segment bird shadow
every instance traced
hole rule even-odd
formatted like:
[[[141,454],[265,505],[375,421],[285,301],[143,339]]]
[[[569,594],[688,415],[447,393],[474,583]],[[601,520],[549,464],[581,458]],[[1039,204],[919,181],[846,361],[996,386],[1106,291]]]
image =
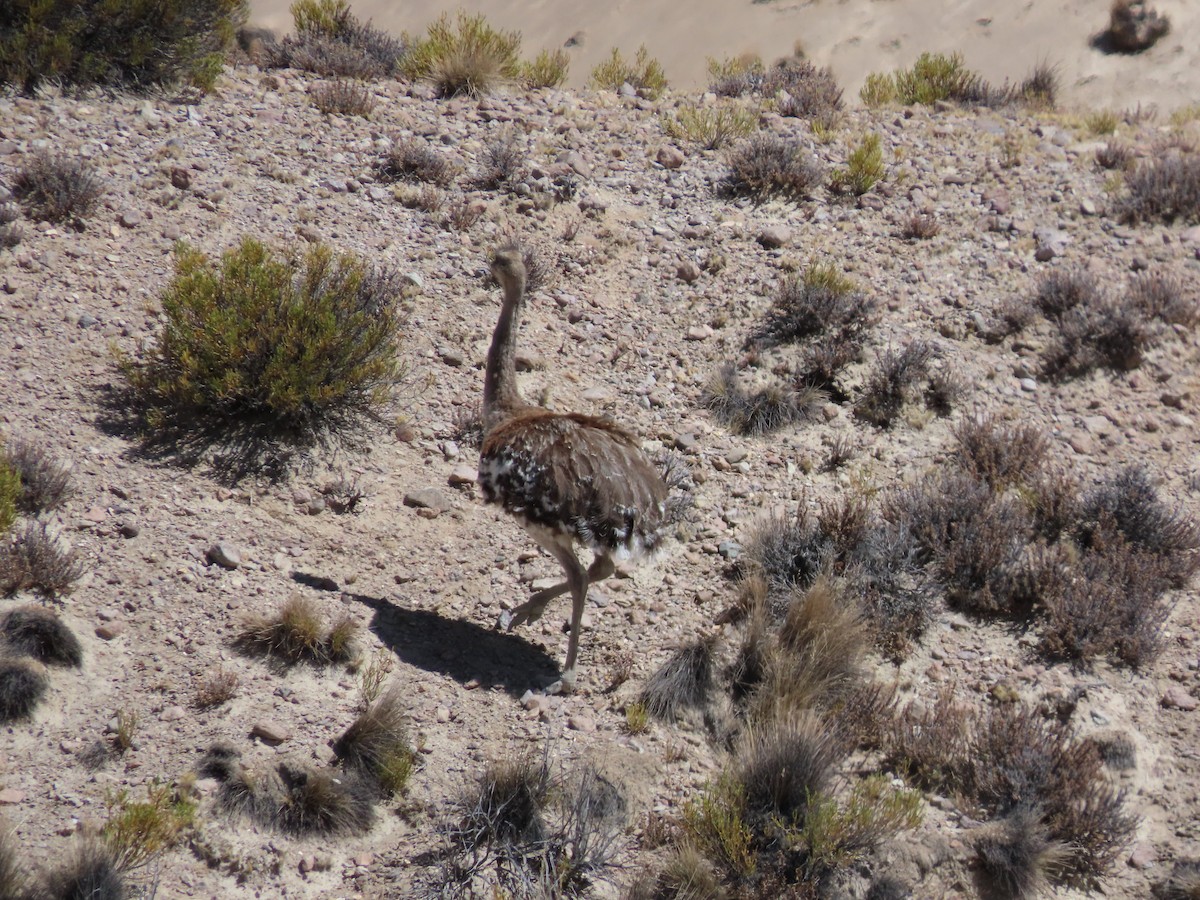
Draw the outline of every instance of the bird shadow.
[[[518,636],[490,629],[460,619],[444,617],[434,610],[403,608],[381,598],[343,591],[343,599],[363,604],[372,610],[373,616],[368,628],[402,661],[426,671],[446,675],[463,685],[471,683],[487,688],[500,687],[517,699],[537,683],[551,681],[558,672],[557,662],[544,651]]]

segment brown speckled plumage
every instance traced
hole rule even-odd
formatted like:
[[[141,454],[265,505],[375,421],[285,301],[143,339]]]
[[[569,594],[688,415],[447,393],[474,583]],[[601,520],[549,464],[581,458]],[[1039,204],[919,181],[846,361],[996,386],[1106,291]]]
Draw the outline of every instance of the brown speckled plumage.
[[[524,268],[519,251],[509,247],[496,252],[491,269],[504,289],[504,301],[488,356],[483,409],[486,434],[482,445],[478,481],[485,501],[503,506],[563,566],[567,582],[539,592],[511,613],[501,616],[501,626],[509,628],[540,617],[548,601],[570,589],[573,596],[571,632],[566,663],[561,681],[552,688],[569,690],[573,685],[581,619],[589,581],[598,581],[613,572],[613,559],[637,558],[654,552],[660,544],[665,520],[667,486],[632,435],[607,419],[571,413],[556,413],[528,404],[517,391],[513,361],[524,292]],[[597,557],[586,572],[574,552],[575,542],[589,548]]]

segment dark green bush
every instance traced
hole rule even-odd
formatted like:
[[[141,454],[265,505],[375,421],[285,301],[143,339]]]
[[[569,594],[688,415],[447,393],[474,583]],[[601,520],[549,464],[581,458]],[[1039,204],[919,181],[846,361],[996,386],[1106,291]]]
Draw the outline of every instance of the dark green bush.
[[[120,364],[146,425],[183,434],[208,435],[212,444],[248,439],[277,441],[295,447],[346,440],[346,429],[376,418],[404,373],[395,346],[402,322],[395,303],[401,291],[398,275],[390,270],[375,270],[352,254],[339,254],[319,243],[300,254],[278,254],[249,236],[215,262],[191,247],[178,248],[175,274],[162,299],[167,326],[140,364],[126,358]]]
[[[10,0],[0,6],[0,82],[30,92],[49,82],[85,87],[93,85],[134,90],[146,90],[184,83],[208,91],[222,68],[225,50],[231,46],[237,29],[248,16],[248,0]]]

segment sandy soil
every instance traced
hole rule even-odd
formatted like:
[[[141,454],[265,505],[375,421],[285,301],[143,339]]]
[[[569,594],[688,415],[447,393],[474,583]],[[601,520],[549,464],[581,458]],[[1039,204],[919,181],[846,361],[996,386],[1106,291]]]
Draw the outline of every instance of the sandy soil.
[[[42,148],[87,156],[108,184],[104,202],[82,229],[26,222],[23,242],[0,254],[0,433],[37,441],[71,465],[75,494],[48,522],[79,554],[87,571],[61,610],[84,644],[83,670],[54,670],[48,695],[32,719],[8,724],[0,750],[0,803],[27,865],[45,867],[64,857],[81,828],[104,822],[113,795],[187,777],[212,742],[231,742],[255,771],[287,760],[319,767],[332,764],[330,744],[359,712],[359,679],[343,667],[278,669],[233,647],[247,615],[268,614],[297,593],[361,625],[364,654],[389,662],[422,760],[405,796],[381,806],[376,826],[360,836],[292,838],[221,811],[212,779],[199,780],[198,832],[138,877],[162,897],[412,897],[435,876],[438,830],[486,763],[548,748],[557,767],[594,759],[625,795],[629,817],[617,869],[592,894],[609,899],[657,858],[643,828],[651,812],[673,817],[728,760],[699,722],[653,723],[644,735],[625,733],[625,706],[677,645],[707,633],[735,595],[730,547],[747,542],[764,512],[907,483],[946,463],[959,415],[976,408],[1042,430],[1054,460],[1090,486],[1131,461],[1149,467],[1166,502],[1192,516],[1198,507],[1200,339],[1180,326],[1134,370],[1053,383],[1038,377],[1042,332],[997,342],[986,337],[1000,307],[1056,267],[1089,265],[1110,286],[1146,269],[1181,278],[1193,300],[1200,271],[1200,229],[1179,224],[1122,225],[1112,214],[1113,174],[1096,166],[1097,140],[1079,117],[1008,110],[854,110],[820,140],[804,122],[765,112],[761,125],[840,167],[863,132],[879,134],[887,167],[882,183],[858,203],[820,190],[807,201],[754,203],[713,190],[727,172],[724,153],[670,144],[662,117],[687,96],[652,101],[584,91],[546,91],[445,101],[393,80],[372,84],[373,117],[322,116],[309,93],[322,81],[302,72],[235,69],[197,106],[146,97],[0,98],[0,184]],[[414,375],[392,411],[399,426],[366,430],[366,447],[328,457],[280,482],[250,479],[230,485],[205,465],[187,467],[143,453],[136,431],[104,402],[119,379],[112,350],[134,353],[163,327],[160,299],[178,239],[217,254],[248,233],[281,245],[321,240],[397,267],[413,286],[404,351]],[[498,295],[484,280],[489,249],[516,234],[551,260],[549,282],[531,298],[521,344],[532,357],[521,388],[554,408],[614,416],[654,449],[681,447],[697,480],[695,517],[657,564],[602,583],[589,597],[577,694],[521,700],[563,660],[565,603],[513,634],[494,631],[497,616],[559,570],[509,517],[481,504],[471,483],[477,455],[455,424],[476,409]],[[944,609],[902,664],[871,658],[878,679],[897,684],[900,701],[927,700],[950,684],[964,702],[986,709],[995,691],[1035,706],[1078,695],[1069,722],[1081,737],[1117,730],[1136,748],[1134,767],[1112,774],[1141,823],[1102,884],[1106,897],[1141,898],[1200,842],[1200,603],[1194,589],[1175,592],[1163,656],[1137,672],[1100,663],[1085,670],[1039,656],[1034,635]],[[825,405],[818,419],[765,438],[733,436],[698,405],[703,387],[724,362],[737,359],[782,281],[815,260],[836,266],[878,300],[882,317],[844,382],[848,400]],[[850,411],[877,354],[919,338],[937,346],[938,366],[960,376],[969,393],[949,419],[914,406],[888,431],[859,422]],[[979,823],[947,797],[929,796],[903,872],[919,898],[972,896],[969,841]],[[411,208],[373,173],[394,136],[421,137],[461,168],[440,212]],[[488,144],[506,134],[516,139],[529,164],[514,192],[478,188]],[[319,501],[321,487],[341,474],[356,479],[367,495],[356,514],[338,515]],[[1120,124],[1118,138],[1143,155],[1162,139],[1195,140],[1161,121]],[[193,707],[196,690],[220,667],[238,675],[236,696],[211,710]],[[137,715],[136,743],[124,754],[94,754],[118,713]],[[531,202],[551,176],[571,173],[577,194],[552,205]],[[918,213],[935,217],[941,231],[924,242],[903,238],[903,224]],[[483,213],[470,227],[448,227],[444,211],[466,201]],[[852,447],[851,463],[834,473],[821,468],[835,442]],[[221,541],[241,552],[235,570],[212,563],[208,550]],[[632,658],[631,680],[611,694],[604,686]],[[421,490],[424,509],[404,502]]]
[[[352,5],[357,15],[392,33],[418,33],[442,12],[460,9],[485,14],[495,25],[521,31],[527,51],[561,47],[573,37],[570,84],[582,87],[591,69],[616,45],[628,55],[642,42],[662,63],[671,82],[686,90],[705,85],[705,60],[754,51],[769,60],[788,53],[797,42],[812,60],[833,69],[848,98],[854,98],[867,73],[909,65],[922,51],[961,52],[970,66],[997,83],[1020,79],[1036,64],[1045,60],[1060,68],[1068,104],[1119,109],[1153,104],[1167,112],[1200,99],[1200,55],[1188,38],[1200,25],[1200,10],[1188,2],[1162,2],[1155,7],[1172,19],[1172,32],[1143,56],[1106,55],[1090,46],[1090,39],[1107,25],[1108,0],[1027,0],[1021,3],[997,3],[986,0],[941,3],[928,0],[777,0],[757,3],[746,0],[707,0],[683,4],[675,0],[620,0],[610,3],[560,0],[433,0],[419,5],[377,0],[360,0]],[[252,0],[252,21],[284,33],[291,28],[288,0]]]

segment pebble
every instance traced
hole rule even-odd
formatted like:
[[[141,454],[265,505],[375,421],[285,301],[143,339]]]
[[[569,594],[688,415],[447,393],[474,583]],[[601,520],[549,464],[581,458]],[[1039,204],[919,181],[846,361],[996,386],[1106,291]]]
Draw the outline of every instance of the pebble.
[[[580,714],[568,716],[567,724],[570,729],[586,734],[594,733],[596,730],[596,722],[593,717]]]
[[[473,485],[476,481],[477,475],[477,471],[473,466],[462,464],[454,467],[449,476],[448,483],[453,486]]]
[[[110,641],[120,636],[125,631],[125,627],[122,623],[116,622],[110,622],[99,625],[95,629],[95,634],[103,640]]]
[[[658,164],[668,169],[677,169],[682,166],[685,158],[683,152],[679,149],[671,145],[663,145],[658,150],[655,157]]]
[[[713,331],[712,328],[706,325],[692,326],[687,329],[685,336],[685,340],[696,342],[705,340],[712,336]]]
[[[701,270],[697,264],[690,260],[685,260],[677,265],[676,270],[676,274],[678,278],[686,283],[690,284],[698,280],[701,274]]]
[[[167,722],[172,722],[181,720],[187,717],[187,711],[181,706],[176,705],[167,708],[159,715],[160,721]]]
[[[0,805],[11,805],[18,804],[24,801],[26,797],[26,793],[14,788],[4,788],[0,793]]]
[[[1176,709],[1182,711],[1195,711],[1200,702],[1183,687],[1175,685],[1168,688],[1163,695],[1160,702],[1165,709]]]
[[[765,248],[770,249],[778,249],[790,243],[792,236],[791,230],[785,226],[779,225],[765,227],[758,235],[757,238],[758,243]]]
[[[1035,259],[1044,262],[1063,255],[1067,247],[1072,241],[1071,236],[1062,230],[1050,228],[1034,228],[1034,237],[1036,246],[1035,253]]]
[[[742,549],[741,545],[734,541],[730,540],[720,541],[717,550],[719,555],[729,560],[736,560],[741,555]]]
[[[403,504],[406,506],[442,512],[453,508],[453,502],[441,489],[431,487],[416,490],[406,493],[403,498]]]
[[[1152,868],[1157,862],[1157,853],[1151,845],[1146,843],[1140,843],[1136,845],[1128,858],[1128,865],[1134,868],[1142,870]]]
[[[119,221],[122,226],[130,229],[135,228],[144,222],[144,217],[141,212],[134,210],[124,211],[120,216]]]
[[[209,562],[228,570],[238,569],[242,562],[242,556],[240,550],[230,542],[220,541],[211,546],[205,555]]]
[[[269,720],[260,720],[251,727],[251,735],[269,744],[276,745],[289,741],[292,737],[291,731],[279,723]]]

